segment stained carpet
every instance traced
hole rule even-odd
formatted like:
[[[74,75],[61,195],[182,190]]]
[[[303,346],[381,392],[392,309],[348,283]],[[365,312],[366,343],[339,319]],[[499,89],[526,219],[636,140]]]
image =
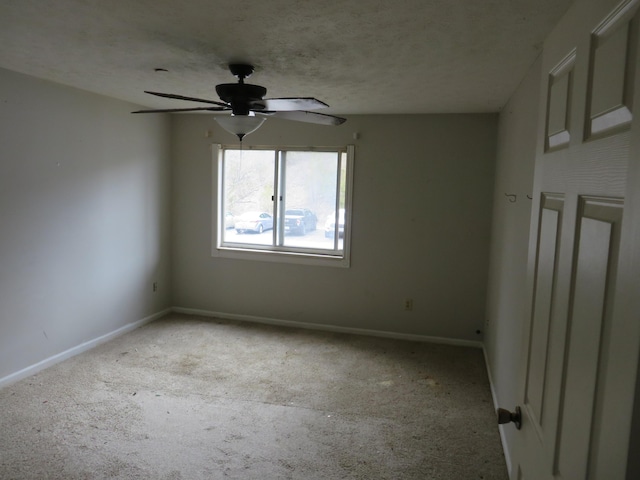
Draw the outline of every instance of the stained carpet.
[[[289,328],[172,314],[0,390],[0,479],[307,479],[487,479],[506,480],[507,475],[481,349]]]

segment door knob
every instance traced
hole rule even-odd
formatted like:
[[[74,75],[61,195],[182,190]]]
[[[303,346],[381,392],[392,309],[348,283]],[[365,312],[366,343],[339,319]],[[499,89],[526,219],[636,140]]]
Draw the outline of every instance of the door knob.
[[[515,407],[515,412],[511,412],[505,409],[501,408],[497,409],[498,421],[499,424],[505,424],[513,422],[517,430],[521,430],[522,422],[521,410],[519,406]]]

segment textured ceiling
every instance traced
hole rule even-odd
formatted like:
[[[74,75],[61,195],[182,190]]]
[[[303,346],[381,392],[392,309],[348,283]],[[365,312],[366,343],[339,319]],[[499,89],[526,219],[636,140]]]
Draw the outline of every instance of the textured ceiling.
[[[21,72],[150,107],[189,107],[190,102],[162,99],[143,94],[144,89],[217,100],[215,84],[235,81],[226,68],[229,62],[249,62],[257,67],[249,82],[265,86],[269,97],[313,96],[331,105],[325,113],[354,114],[472,112],[496,112],[504,105],[540,51],[543,40],[569,6],[570,0],[351,0],[0,0],[0,67]],[[158,67],[169,71],[156,73]]]

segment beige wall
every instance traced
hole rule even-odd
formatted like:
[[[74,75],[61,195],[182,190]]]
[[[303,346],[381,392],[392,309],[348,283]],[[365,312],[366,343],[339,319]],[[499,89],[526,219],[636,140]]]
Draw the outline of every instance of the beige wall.
[[[526,313],[526,277],[530,223],[532,201],[526,197],[532,195],[537,135],[541,59],[537,59],[500,115],[499,124],[492,229],[492,234],[487,303],[487,320],[485,342],[489,371],[493,381],[494,392],[498,404],[505,408],[513,409],[517,403],[518,377],[522,347],[522,329]],[[502,429],[508,458],[515,432],[512,428]],[[510,202],[504,193],[517,195],[515,202]]]
[[[353,116],[341,127],[327,127],[270,119],[259,130],[245,138],[246,145],[335,145],[356,144],[351,265],[349,269],[211,258],[211,228],[214,212],[211,143],[233,143],[234,137],[217,127],[211,116],[197,115],[173,116],[172,143],[173,236],[172,277],[175,306],[234,315],[246,315],[270,319],[479,341],[484,322],[497,119],[497,114],[474,115]],[[403,312],[403,299],[414,298],[414,312]]]
[[[352,265],[349,269],[211,258],[213,204],[211,143],[234,141],[206,115],[158,116],[131,116],[133,105],[0,69],[3,108],[0,112],[0,256],[0,381],[128,325],[176,305],[193,309],[350,328],[480,341],[484,317],[497,115],[354,116],[344,127],[334,128],[271,120],[245,140],[247,144],[320,145],[356,144]],[[414,298],[414,312],[403,312],[404,298]],[[152,293],[152,282],[159,282],[159,292]]]
[[[170,306],[169,261],[169,118],[161,116],[130,116],[133,105],[0,69],[0,379],[158,312]],[[152,293],[152,281],[159,282],[159,292]]]

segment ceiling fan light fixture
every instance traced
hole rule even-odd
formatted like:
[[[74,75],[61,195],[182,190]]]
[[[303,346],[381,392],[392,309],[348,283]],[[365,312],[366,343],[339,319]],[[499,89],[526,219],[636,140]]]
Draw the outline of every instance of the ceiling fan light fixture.
[[[215,120],[217,121],[220,126],[230,133],[236,135],[241,142],[244,136],[253,132],[259,128],[263,124],[266,118],[255,116],[252,111],[250,115],[244,115],[216,116]]]

